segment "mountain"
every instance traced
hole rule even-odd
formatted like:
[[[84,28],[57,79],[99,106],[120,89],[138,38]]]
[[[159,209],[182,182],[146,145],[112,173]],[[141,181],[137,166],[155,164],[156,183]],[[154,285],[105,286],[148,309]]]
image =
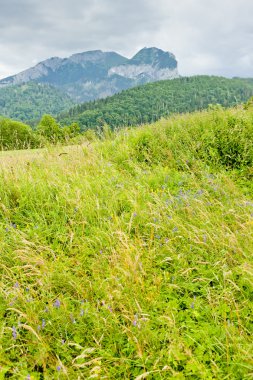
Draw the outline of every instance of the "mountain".
[[[178,77],[177,64],[175,56],[171,53],[153,47],[140,50],[133,58],[129,59],[114,52],[102,52],[101,50],[89,51],[72,55],[68,58],[64,58],[54,57],[39,63],[35,66],[16,75],[0,80],[0,87],[4,88],[13,85],[19,85],[29,82],[50,84],[71,97],[76,102],[82,102],[107,97],[128,88],[142,84],[159,80],[169,79]]]
[[[229,79],[221,77],[209,76],[196,76],[192,77],[184,77],[172,80],[166,80],[154,83],[150,83],[127,90],[108,98],[82,104],[76,106],[72,108],[66,113],[59,116],[59,121],[64,125],[73,122],[78,122],[83,130],[91,128],[94,129],[107,123],[110,127],[115,128],[124,126],[141,124],[155,121],[162,117],[165,117],[173,113],[181,113],[190,112],[207,108],[211,104],[219,104],[225,107],[229,107],[247,101],[253,94],[253,81],[242,79]]]
[[[60,91],[51,85],[30,82],[28,83],[8,86],[6,87],[0,88],[0,115],[1,115],[22,121],[27,121],[38,120],[43,114],[48,113],[56,115],[65,110],[68,110],[74,103],[71,98]]]

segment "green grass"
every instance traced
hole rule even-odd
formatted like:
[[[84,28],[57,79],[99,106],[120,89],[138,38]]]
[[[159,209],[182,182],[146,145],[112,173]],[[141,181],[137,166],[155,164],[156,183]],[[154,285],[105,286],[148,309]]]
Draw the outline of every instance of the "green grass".
[[[253,242],[252,137],[253,113],[249,110],[235,109],[231,110],[216,110],[177,117],[133,130],[125,129],[100,141],[67,148],[59,147],[50,150],[19,152],[19,160],[10,161],[10,155],[1,154],[0,201],[0,238],[1,242],[0,271],[0,379],[165,379],[253,379],[252,315],[253,311]]]

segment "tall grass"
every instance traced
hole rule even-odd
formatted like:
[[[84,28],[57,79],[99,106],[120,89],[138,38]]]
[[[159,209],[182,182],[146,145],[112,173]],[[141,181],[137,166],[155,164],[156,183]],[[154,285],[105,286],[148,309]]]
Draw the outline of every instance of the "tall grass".
[[[133,130],[125,129],[113,135],[107,134],[103,140],[69,148],[60,147],[33,153],[19,153],[19,160],[14,161],[4,153],[0,156],[2,168],[0,180],[0,236],[1,242],[0,271],[0,378],[25,379],[236,379],[249,379],[253,378],[252,345],[253,245],[252,154],[253,111],[237,109],[224,111],[217,110],[178,117]]]

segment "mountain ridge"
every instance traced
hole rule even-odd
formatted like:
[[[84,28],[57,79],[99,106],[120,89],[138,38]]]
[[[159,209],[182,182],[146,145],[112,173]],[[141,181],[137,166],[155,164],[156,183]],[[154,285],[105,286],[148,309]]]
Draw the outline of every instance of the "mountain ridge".
[[[0,80],[0,88],[6,87],[12,85],[20,85],[28,82],[43,83],[49,84],[56,87],[68,95],[76,102],[82,102],[107,97],[123,90],[137,85],[164,79],[173,79],[179,77],[177,66],[177,60],[173,54],[154,47],[149,48],[145,47],[139,51],[130,59],[123,56],[115,52],[105,52],[101,50],[94,50],[73,54],[67,58],[52,57],[40,62],[36,65],[15,75],[10,76]]]

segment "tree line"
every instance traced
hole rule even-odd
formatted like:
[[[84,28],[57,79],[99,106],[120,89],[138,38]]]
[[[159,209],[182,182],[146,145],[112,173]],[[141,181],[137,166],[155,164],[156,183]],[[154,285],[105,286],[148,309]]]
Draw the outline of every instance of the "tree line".
[[[190,112],[207,108],[209,104],[219,104],[225,107],[230,107],[244,102],[253,95],[253,81],[238,78],[230,79],[212,76],[196,76],[192,77],[184,77],[172,80],[167,80],[148,84],[123,91],[111,97],[77,105],[73,107],[67,112],[60,114],[58,120],[63,124],[77,122],[80,126],[82,130],[91,129],[95,129],[105,124],[109,125],[113,129],[124,126],[129,126],[150,123],[174,113],[181,113]]]
[[[67,143],[80,134],[80,127],[76,122],[63,127],[50,115],[45,114],[41,119],[37,126],[33,129],[28,125],[21,122],[6,118],[0,118],[0,150],[24,149],[33,148],[38,148],[46,146],[48,144]]]

